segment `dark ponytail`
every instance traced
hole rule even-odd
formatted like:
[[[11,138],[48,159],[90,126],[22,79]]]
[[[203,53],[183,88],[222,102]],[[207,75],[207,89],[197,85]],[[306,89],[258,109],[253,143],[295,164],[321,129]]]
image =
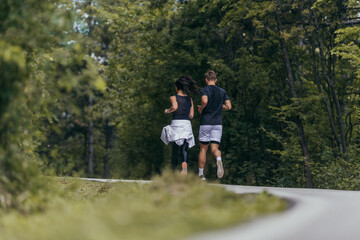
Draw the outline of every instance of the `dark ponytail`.
[[[180,77],[179,78],[175,83],[175,87],[176,86],[178,90],[182,90],[188,95],[192,94],[190,93],[198,94],[199,92],[199,88],[196,83],[192,78],[192,77],[188,75],[184,75]]]

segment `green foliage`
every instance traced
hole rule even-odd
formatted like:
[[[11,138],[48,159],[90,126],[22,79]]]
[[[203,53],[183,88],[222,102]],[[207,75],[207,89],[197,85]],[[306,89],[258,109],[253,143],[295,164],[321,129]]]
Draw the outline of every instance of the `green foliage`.
[[[41,134],[33,134],[38,129],[33,121],[38,116],[34,111],[38,106],[40,89],[36,89],[42,74],[35,62],[41,58],[43,53],[48,51],[61,40],[68,18],[65,10],[65,4],[61,7],[58,2],[50,1],[17,1],[7,0],[1,4],[0,49],[0,145],[0,205],[2,209],[15,208],[23,212],[28,212],[40,209],[49,196],[46,181],[39,175],[35,161],[37,156],[35,139]]]
[[[103,183],[75,182],[71,179],[61,179],[61,186],[66,193],[66,199],[54,199],[45,213],[23,217],[13,213],[0,217],[2,235],[2,239],[48,239],[49,235],[54,239],[92,239],[96,238],[113,239],[119,239],[119,237],[126,239],[176,239],[188,237],[196,233],[222,228],[250,220],[258,216],[278,212],[284,210],[286,206],[286,202],[264,192],[257,195],[239,195],[225,190],[217,186],[210,186],[201,181],[195,176],[191,175],[186,177],[170,172],[166,172],[160,177],[155,178],[153,182],[148,184],[130,183]]]
[[[304,187],[306,182],[304,171],[306,157],[310,159],[311,172],[316,187],[357,189],[357,146],[360,142],[359,107],[359,28],[348,23],[347,19],[358,17],[353,9],[359,5],[356,1],[347,1],[346,5],[332,1],[203,1],[131,1],[97,0],[75,1],[18,1],[6,0],[0,7],[0,199],[3,208],[13,207],[30,211],[30,201],[43,191],[36,164],[44,174],[147,179],[159,173],[169,164],[171,152],[159,139],[162,127],[170,123],[170,117],[163,115],[163,110],[169,106],[169,96],[174,94],[174,82],[182,74],[190,74],[202,88],[205,84],[203,74],[211,68],[218,73],[218,85],[226,89],[233,104],[233,110],[224,114],[224,132],[220,147],[224,156],[225,175],[221,182],[254,185],[272,185],[292,187]],[[197,172],[198,145],[190,150],[189,171]],[[205,173],[211,181],[216,177],[215,161],[209,156]],[[199,125],[199,116],[196,112],[192,123],[196,138]],[[299,140],[306,142],[309,152],[307,157]],[[299,137],[299,121],[304,128],[304,139]],[[200,102],[199,96],[192,96],[195,106]],[[289,85],[289,71],[293,77],[293,86]],[[333,182],[329,174],[337,177]]]
[[[344,131],[345,145],[352,150],[358,141],[358,81],[356,60],[358,56],[356,48],[357,27],[342,28],[340,23],[345,15],[343,6],[330,1],[277,2],[269,1],[159,1],[107,1],[79,1],[70,11],[75,15],[75,30],[68,32],[67,39],[76,42],[66,47],[67,51],[57,51],[52,54],[52,70],[45,73],[59,80],[56,84],[43,88],[49,92],[43,105],[48,114],[39,123],[46,123],[40,132],[47,132],[38,149],[43,159],[43,168],[53,167],[58,175],[88,174],[90,123],[94,124],[94,176],[121,178],[148,178],[158,173],[169,164],[171,151],[159,139],[161,128],[171,120],[162,114],[164,108],[169,107],[168,97],[174,93],[173,83],[182,74],[191,74],[200,86],[204,86],[203,75],[206,70],[213,69],[218,73],[219,85],[227,90],[233,105],[232,111],[224,114],[224,130],[221,148],[227,173],[222,182],[231,183],[301,187],[305,185],[304,165],[305,158],[300,142],[296,121],[302,121],[313,174],[339,161],[347,161],[351,152],[343,153],[340,146],[340,131]],[[281,43],[281,39],[285,40],[297,97],[291,96]],[[189,171],[197,172],[197,145],[190,152]],[[206,172],[210,180],[215,176],[216,166],[210,155]],[[195,137],[199,126],[199,116],[196,112],[193,122]],[[196,106],[199,101],[199,96],[192,96]],[[347,7],[354,7],[357,3],[349,2]],[[89,96],[93,101],[93,106],[89,108]],[[57,73],[69,68],[64,75]],[[61,100],[50,98],[54,96],[61,96]],[[334,107],[337,100],[341,109]],[[322,186],[318,180],[314,180],[318,186]],[[106,80],[106,90],[98,91],[105,86]],[[334,125],[329,124],[332,116]]]
[[[342,159],[334,160],[329,153],[323,157],[327,158],[323,161],[328,164],[322,164],[315,168],[314,175],[314,180],[316,187],[320,188],[329,189],[354,190],[360,189],[360,183],[359,178],[360,174],[359,155],[359,150],[357,146],[353,148],[349,149],[349,156],[347,160]],[[333,160],[329,164],[329,159]]]
[[[360,68],[359,70],[360,56],[359,57],[360,50],[359,45],[360,39],[359,35],[360,31],[360,27],[356,26],[354,27],[348,27],[343,29],[339,29],[336,33],[337,33],[337,36],[335,40],[338,44],[336,48],[333,49],[332,53],[341,57],[346,60],[353,66],[354,66],[356,72],[357,78],[358,80],[360,77]]]

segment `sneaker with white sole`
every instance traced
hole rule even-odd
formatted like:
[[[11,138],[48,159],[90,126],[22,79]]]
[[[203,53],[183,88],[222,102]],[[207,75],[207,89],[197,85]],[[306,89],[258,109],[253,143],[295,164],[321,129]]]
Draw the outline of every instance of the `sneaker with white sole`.
[[[200,180],[205,181],[206,179],[204,175],[201,175],[199,176]]]
[[[181,175],[187,175],[187,163],[185,162],[182,163],[182,168]]]
[[[221,160],[218,160],[217,163],[217,176],[218,178],[222,178],[224,174],[224,172],[223,165]]]

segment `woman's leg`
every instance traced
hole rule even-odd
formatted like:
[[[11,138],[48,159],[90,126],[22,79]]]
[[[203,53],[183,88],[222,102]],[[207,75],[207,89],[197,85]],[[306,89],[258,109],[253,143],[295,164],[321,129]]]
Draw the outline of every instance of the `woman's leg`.
[[[177,161],[179,149],[179,146],[174,142],[172,142],[172,170],[175,170],[177,166]]]
[[[186,140],[184,140],[184,144],[180,147],[182,156],[182,162],[186,162],[187,164],[188,160],[188,152],[187,152],[189,144]]]
[[[188,154],[187,152],[188,148],[189,144],[188,144],[186,140],[185,140],[183,144],[180,148],[181,149],[182,161],[182,169],[181,174],[183,175],[187,175],[187,170]]]

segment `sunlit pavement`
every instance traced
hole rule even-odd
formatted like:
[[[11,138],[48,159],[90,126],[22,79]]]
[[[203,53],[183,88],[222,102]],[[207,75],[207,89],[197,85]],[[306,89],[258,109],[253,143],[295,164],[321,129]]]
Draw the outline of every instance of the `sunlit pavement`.
[[[152,181],[146,180],[132,180],[116,179],[107,179],[91,178],[80,178],[80,179],[89,181],[104,182],[129,182],[136,183],[134,182],[139,183],[149,183]]]
[[[223,230],[211,231],[186,239],[189,240],[226,240],[230,239],[253,240],[355,240],[360,239],[360,192],[354,191],[345,191],[314,189],[284,188],[257,187],[230,185],[220,185],[229,190],[240,194],[247,193],[259,193],[265,190],[269,193],[289,200],[293,204],[290,208],[284,212],[255,219],[249,222]],[[83,180],[88,180],[104,182],[137,182],[148,183],[151,181],[125,180],[87,179]]]
[[[224,185],[227,189],[237,193],[258,193],[265,190],[274,195],[285,198],[293,202],[293,206],[283,213],[272,215],[262,218],[256,219],[248,223],[242,224],[241,226],[204,234],[187,239],[190,240],[213,240],[218,239],[225,240],[230,239],[253,240],[354,240],[360,239],[360,192],[352,191],[344,191],[313,189],[254,187],[229,185]]]

